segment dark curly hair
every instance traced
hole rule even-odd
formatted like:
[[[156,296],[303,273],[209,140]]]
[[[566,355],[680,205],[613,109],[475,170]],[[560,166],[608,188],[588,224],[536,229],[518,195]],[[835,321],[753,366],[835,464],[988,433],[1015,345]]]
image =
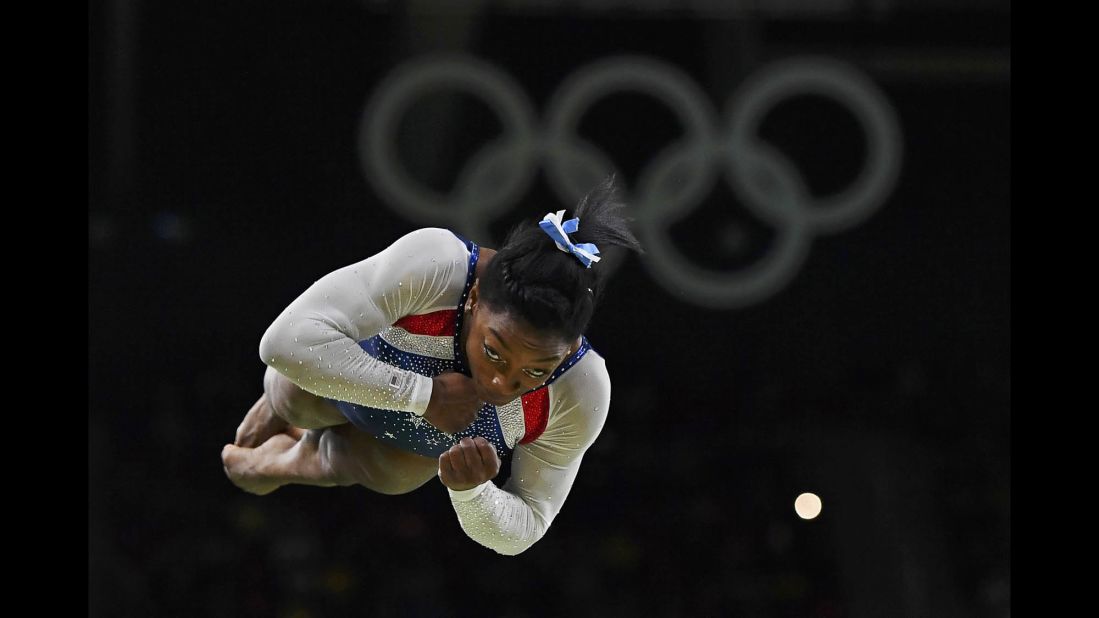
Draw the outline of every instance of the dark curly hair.
[[[549,332],[571,341],[583,333],[601,296],[606,278],[606,271],[596,262],[588,269],[574,256],[558,249],[555,243],[539,226],[536,221],[527,221],[518,225],[510,231],[503,246],[492,259],[480,279],[479,288],[480,298],[493,309],[521,319],[536,329]],[[642,252],[640,243],[630,229],[622,211],[626,205],[620,199],[614,176],[610,176],[580,200],[573,214],[566,212],[564,220],[579,217],[579,229],[568,237],[574,244],[593,243],[599,248],[602,258],[613,247]]]

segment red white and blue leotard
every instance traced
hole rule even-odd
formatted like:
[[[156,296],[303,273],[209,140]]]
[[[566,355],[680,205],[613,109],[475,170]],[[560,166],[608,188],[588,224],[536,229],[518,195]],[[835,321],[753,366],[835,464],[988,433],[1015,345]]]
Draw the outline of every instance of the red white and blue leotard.
[[[448,491],[462,527],[476,541],[505,555],[521,552],[541,538],[560,509],[575,478],[584,452],[596,439],[606,419],[611,387],[603,358],[583,338],[581,346],[553,372],[546,384],[503,406],[484,405],[472,426],[454,435],[443,434],[421,418],[431,394],[431,376],[450,370],[470,374],[456,333],[461,333],[462,307],[473,283],[479,248],[446,230],[428,227],[406,235],[375,256],[340,269],[320,279],[282,312],[262,338],[260,349],[262,360],[309,392],[331,399],[354,426],[400,448],[435,458],[462,437],[480,435],[491,441],[505,463],[510,458],[511,476],[501,489],[490,481],[468,491]]]

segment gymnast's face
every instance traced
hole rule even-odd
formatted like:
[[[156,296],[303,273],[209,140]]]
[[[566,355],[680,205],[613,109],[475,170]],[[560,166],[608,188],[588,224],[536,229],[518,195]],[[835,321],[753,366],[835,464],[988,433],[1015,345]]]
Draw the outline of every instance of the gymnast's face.
[[[483,400],[494,405],[503,405],[545,382],[556,368],[562,362],[575,350],[575,346],[555,335],[548,335],[535,329],[528,324],[505,313],[494,311],[486,304],[478,302],[478,283],[470,291],[470,311],[467,315],[468,333],[465,343],[465,350],[476,389]]]

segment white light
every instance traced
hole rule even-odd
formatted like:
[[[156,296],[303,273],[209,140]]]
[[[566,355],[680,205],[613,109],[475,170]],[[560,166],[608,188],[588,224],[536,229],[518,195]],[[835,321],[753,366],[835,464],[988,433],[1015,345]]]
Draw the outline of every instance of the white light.
[[[806,520],[813,519],[819,515],[822,507],[822,503],[819,497],[811,493],[803,493],[796,498],[794,505],[795,510],[799,517]]]

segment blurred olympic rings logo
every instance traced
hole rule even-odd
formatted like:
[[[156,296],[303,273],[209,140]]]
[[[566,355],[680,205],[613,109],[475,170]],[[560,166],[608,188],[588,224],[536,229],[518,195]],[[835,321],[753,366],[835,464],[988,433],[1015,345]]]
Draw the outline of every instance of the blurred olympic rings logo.
[[[803,263],[815,235],[835,233],[861,223],[882,204],[896,183],[901,163],[902,139],[895,112],[880,90],[856,68],[826,57],[800,57],[772,63],[752,74],[732,95],[720,119],[704,93],[687,75],[671,65],[645,57],[611,57],[581,68],[566,79],[547,103],[544,125],[538,123],[532,102],[514,80],[492,65],[473,58],[445,56],[420,59],[398,67],[377,86],[364,110],[358,141],[364,173],[383,199],[403,214],[433,225],[446,225],[475,239],[488,239],[487,224],[514,205],[528,189],[540,164],[560,199],[571,204],[616,167],[605,153],[576,133],[583,115],[601,98],[620,92],[636,92],[655,98],[672,110],[684,127],[683,135],[669,144],[644,166],[629,193],[630,212],[647,253],[643,264],[671,293],[706,307],[738,308],[764,300],[785,286]],[[866,135],[867,157],[861,172],[845,189],[823,199],[812,196],[796,166],[778,150],[758,137],[758,128],[769,111],[784,100],[801,94],[829,97],[851,112]],[[400,118],[418,98],[440,90],[459,90],[480,99],[498,115],[504,131],[467,160],[449,197],[415,182],[400,165],[395,147]],[[765,255],[746,267],[725,272],[702,268],[683,255],[668,236],[669,225],[689,215],[709,193],[722,175],[746,208],[777,231]]]

